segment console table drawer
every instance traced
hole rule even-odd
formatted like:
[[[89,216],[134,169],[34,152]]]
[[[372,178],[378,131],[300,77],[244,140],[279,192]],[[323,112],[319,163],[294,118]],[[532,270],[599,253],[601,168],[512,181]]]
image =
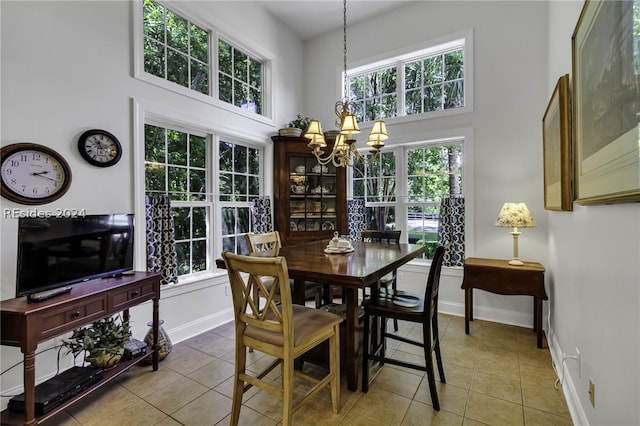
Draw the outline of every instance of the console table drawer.
[[[149,281],[141,282],[110,294],[111,308],[114,310],[122,310],[141,302],[145,300],[149,300],[153,298],[155,294],[155,283],[150,279]]]
[[[55,336],[71,330],[105,316],[107,312],[106,297],[101,297],[69,306],[64,306],[57,310],[53,310],[44,314],[40,318],[40,325],[41,335],[44,339],[48,336]]]

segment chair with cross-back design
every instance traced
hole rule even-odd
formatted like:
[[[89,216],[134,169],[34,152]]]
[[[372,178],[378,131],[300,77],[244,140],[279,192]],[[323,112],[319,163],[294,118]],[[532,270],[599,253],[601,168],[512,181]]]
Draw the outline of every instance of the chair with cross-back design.
[[[334,314],[292,303],[287,264],[284,257],[261,257],[237,255],[229,252],[222,252],[232,291],[236,345],[234,386],[231,419],[231,425],[238,425],[243,394],[254,385],[282,397],[282,424],[288,426],[292,424],[292,416],[300,407],[326,386],[330,387],[333,413],[339,413],[340,407],[339,325],[343,318]],[[329,341],[329,370],[323,378],[316,378],[294,369],[294,360],[325,341]],[[260,373],[250,374],[246,367],[248,347],[277,358]],[[294,375],[315,384],[294,406],[293,400],[294,385]],[[282,380],[263,380],[268,373],[280,364]],[[265,302],[262,307],[256,304],[253,295],[256,291]],[[270,287],[264,285],[265,279],[270,281]]]

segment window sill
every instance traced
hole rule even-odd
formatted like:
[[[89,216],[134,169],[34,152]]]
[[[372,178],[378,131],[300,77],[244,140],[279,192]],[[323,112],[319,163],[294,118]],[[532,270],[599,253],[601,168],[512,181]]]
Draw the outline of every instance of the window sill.
[[[170,284],[161,286],[161,297],[166,298],[177,297],[184,294],[201,290],[210,287],[227,284],[228,278],[226,272],[211,272],[200,274],[196,277],[187,278],[180,280],[178,284]]]

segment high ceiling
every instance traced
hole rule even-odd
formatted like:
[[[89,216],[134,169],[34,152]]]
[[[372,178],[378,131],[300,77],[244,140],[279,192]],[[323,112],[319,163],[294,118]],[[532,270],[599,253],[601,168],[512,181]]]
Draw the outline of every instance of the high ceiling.
[[[333,30],[341,30],[343,23],[343,0],[301,0],[279,1],[263,0],[262,4],[267,10],[298,35],[305,40]],[[347,25],[355,23],[386,12],[391,9],[412,1],[407,0],[348,0],[347,5]]]

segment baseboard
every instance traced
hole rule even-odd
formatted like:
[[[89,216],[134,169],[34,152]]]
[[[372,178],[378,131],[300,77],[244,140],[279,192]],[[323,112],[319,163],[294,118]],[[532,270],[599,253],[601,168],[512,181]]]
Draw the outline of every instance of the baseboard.
[[[566,374],[563,381],[562,388],[571,418],[574,425],[589,426],[589,423],[579,398],[573,381],[570,374],[565,370],[560,372],[560,374]],[[547,340],[552,359],[552,361],[556,367],[556,369],[562,369],[562,351],[551,328],[547,334]]]
[[[486,307],[475,305],[473,315],[474,319],[484,320],[529,328],[532,328],[533,322],[532,314]],[[464,304],[439,300],[438,305],[440,312],[457,316],[464,316]]]
[[[200,318],[198,320],[170,329],[165,329],[170,338],[173,343],[178,343],[222,325],[234,319],[233,309],[231,306],[230,308],[217,312],[209,316]]]

